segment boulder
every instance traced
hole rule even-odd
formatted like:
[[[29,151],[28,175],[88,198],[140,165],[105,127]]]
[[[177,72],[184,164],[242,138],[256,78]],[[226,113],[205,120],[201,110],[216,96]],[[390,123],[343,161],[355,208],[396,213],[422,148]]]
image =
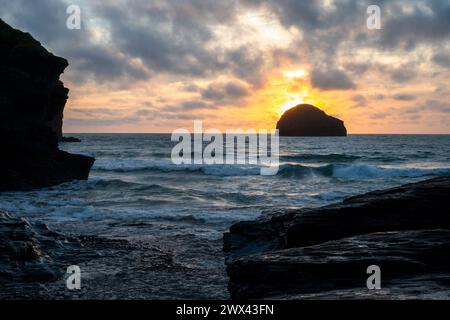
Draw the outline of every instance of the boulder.
[[[63,113],[69,91],[60,80],[60,76],[68,65],[67,60],[55,56],[49,52],[29,34],[12,28],[0,19],[0,147],[2,154],[0,161],[0,191],[11,190],[26,190],[49,186],[76,179],[87,179],[90,170],[94,162],[93,158],[80,155],[74,155],[59,150],[58,143],[62,138],[62,125]]]
[[[329,116],[323,111],[311,105],[305,104],[301,104],[285,112],[277,123],[277,127],[280,136],[347,136],[347,131],[342,120]]]

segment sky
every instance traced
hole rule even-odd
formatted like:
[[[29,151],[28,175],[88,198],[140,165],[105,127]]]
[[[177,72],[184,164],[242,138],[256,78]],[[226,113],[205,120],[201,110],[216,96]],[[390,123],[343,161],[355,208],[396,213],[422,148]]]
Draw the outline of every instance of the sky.
[[[64,132],[130,132],[137,133],[170,132],[178,128],[193,130],[193,120],[203,120],[203,128],[232,129],[273,129],[283,111],[300,103],[312,104],[343,120],[350,133],[450,133],[450,0],[235,0],[15,0],[0,0],[0,18],[16,28],[30,33],[54,54],[68,59],[70,64],[61,78],[70,90],[70,97],[65,109]],[[78,5],[81,10],[81,29],[68,29],[66,23],[69,15],[66,11],[69,5]],[[381,10],[381,29],[368,29],[368,5],[377,5]]]

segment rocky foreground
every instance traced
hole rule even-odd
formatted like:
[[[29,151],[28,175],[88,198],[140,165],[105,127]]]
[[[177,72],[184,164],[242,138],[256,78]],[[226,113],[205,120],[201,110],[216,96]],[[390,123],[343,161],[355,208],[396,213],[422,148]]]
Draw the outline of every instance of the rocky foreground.
[[[87,179],[91,168],[94,162],[93,158],[80,155],[76,155],[61,151],[58,147],[58,142],[63,140],[62,132],[63,114],[69,91],[60,80],[60,76],[68,65],[67,60],[55,56],[49,52],[37,41],[30,34],[14,29],[0,19],[0,148],[2,156],[0,158],[0,191],[19,190],[27,190],[50,186],[77,179]]]
[[[195,299],[226,298],[226,278],[225,271],[220,270],[222,254],[219,240],[212,242],[197,242],[191,250],[186,250],[186,243],[197,241],[190,235],[176,235],[178,243],[174,243],[166,238],[140,236],[136,234],[150,234],[147,223],[114,223],[108,226],[111,230],[118,227],[124,228],[123,232],[131,235],[126,238],[89,235],[89,224],[82,230],[83,234],[69,232],[65,230],[56,232],[44,225],[0,210],[0,300],[33,299],[53,300],[58,299]],[[72,265],[80,266],[81,273],[81,290],[69,290],[66,285],[67,268]],[[199,278],[208,283],[207,288],[199,284]],[[210,261],[209,267],[197,261]]]
[[[386,190],[377,191],[347,199],[341,203],[320,208],[295,210],[267,215],[256,221],[234,224],[224,236],[224,249],[226,256],[227,272],[230,278],[229,289],[232,299],[274,298],[291,299],[356,299],[360,298],[407,299],[450,299],[450,177],[442,177]],[[366,282],[370,275],[365,272],[370,265],[378,265],[381,269],[382,290],[367,290]]]

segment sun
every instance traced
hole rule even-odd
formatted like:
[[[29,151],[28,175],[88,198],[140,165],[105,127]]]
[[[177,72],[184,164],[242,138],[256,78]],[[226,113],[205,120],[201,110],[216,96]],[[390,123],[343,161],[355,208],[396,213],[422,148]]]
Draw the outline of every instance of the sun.
[[[290,100],[288,101],[280,107],[279,114],[282,115],[287,111],[292,108],[300,104],[304,103],[305,102],[301,99],[293,99],[295,100]]]
[[[299,69],[295,70],[290,70],[284,71],[284,76],[289,79],[297,79],[304,78],[307,74],[307,72],[303,69]]]
[[[308,94],[305,90],[304,92],[291,96],[287,97],[286,101],[280,108],[278,112],[280,116],[282,115],[288,110],[300,104],[309,103]]]

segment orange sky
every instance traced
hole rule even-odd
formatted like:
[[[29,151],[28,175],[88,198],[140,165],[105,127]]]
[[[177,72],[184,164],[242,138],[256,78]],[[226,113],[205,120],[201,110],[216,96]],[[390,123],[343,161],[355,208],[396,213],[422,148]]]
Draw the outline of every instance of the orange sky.
[[[293,67],[265,74],[264,85],[255,89],[249,87],[249,95],[235,103],[231,102],[213,109],[189,110],[175,110],[170,106],[191,100],[196,94],[182,92],[182,88],[186,86],[186,82],[172,82],[162,81],[162,85],[142,81],[136,86],[127,90],[101,87],[94,90],[72,86],[71,97],[66,110],[66,116],[69,120],[64,127],[67,132],[126,132],[141,133],[170,132],[177,128],[187,128],[192,130],[193,120],[204,120],[204,128],[217,128],[223,131],[228,128],[275,128],[277,120],[283,112],[300,103],[309,103],[321,108],[329,114],[344,120],[349,133],[393,133],[397,134],[408,133],[450,133],[448,115],[434,110],[409,113],[409,109],[433,99],[440,87],[424,83],[411,83],[406,91],[403,85],[383,85],[387,80],[377,75],[377,71],[370,72],[366,75],[368,86],[353,90],[322,90],[313,88],[310,82],[310,72],[307,67]],[[105,123],[98,125],[84,124],[82,120],[71,125],[70,118],[78,118],[79,109],[85,111],[92,110],[93,114],[82,115],[87,118],[104,119]],[[151,106],[146,117],[134,117],[135,113],[146,109],[146,103]],[[433,82],[442,84],[450,82],[444,73],[439,80],[434,78]],[[106,106],[109,111],[107,116],[100,106]],[[155,92],[158,98],[154,98]]]

